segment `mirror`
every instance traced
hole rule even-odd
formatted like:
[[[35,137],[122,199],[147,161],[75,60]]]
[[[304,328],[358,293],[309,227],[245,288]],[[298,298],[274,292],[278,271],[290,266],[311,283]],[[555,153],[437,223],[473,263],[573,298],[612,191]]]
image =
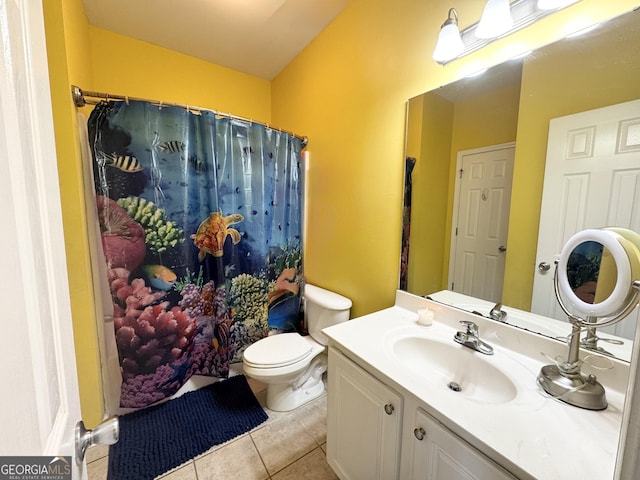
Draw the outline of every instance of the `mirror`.
[[[480,76],[464,79],[408,100],[404,216],[400,288],[488,316],[495,303],[502,302],[507,313],[505,321],[541,334],[559,338],[568,335],[571,329],[560,309],[555,313],[538,310],[533,299],[536,278],[551,279],[562,245],[577,230],[614,225],[640,231],[640,208],[629,204],[626,211],[592,224],[576,222],[572,230],[566,227],[552,229],[542,226],[541,205],[549,183],[545,177],[551,119],[640,100],[640,12],[634,11],[611,20],[581,37],[564,39],[537,50],[524,59],[510,61],[492,68]],[[630,319],[612,328],[603,329],[602,336],[623,344],[613,355],[629,361],[635,322]],[[497,173],[504,179],[502,185],[488,184],[461,196],[461,173],[482,168]],[[456,234],[464,226],[492,238],[487,247],[491,254],[469,256],[465,247],[456,244]],[[639,121],[626,123],[627,130],[635,132],[635,144],[619,144],[620,150],[637,153],[635,163],[626,170],[640,176]],[[550,230],[560,233],[552,256],[538,257],[537,240],[550,235]],[[554,207],[556,216],[573,215],[578,219],[588,207],[573,203],[561,211],[559,201]],[[588,144],[588,133],[580,134],[571,145],[578,159],[582,147]],[[556,304],[553,289],[548,287],[548,304]],[[480,210],[482,205],[492,205],[487,214]],[[478,285],[479,291],[474,291],[466,283]]]
[[[596,303],[596,295],[602,298],[607,298],[612,292],[613,288],[608,288],[606,292],[603,292],[602,285],[598,285],[598,278],[604,255],[605,259],[611,255],[599,242],[589,240],[581,243],[572,250],[569,255],[566,266],[562,271],[566,272],[566,275],[571,292],[580,300],[585,303],[592,304]],[[614,278],[617,272],[613,272]],[[597,291],[600,286],[600,292]]]
[[[562,250],[557,268],[558,299],[573,315],[593,318],[594,327],[597,319],[617,317],[627,310],[630,305],[637,305],[638,289],[634,287],[634,282],[640,281],[640,235],[630,230],[619,228],[605,228],[580,231],[570,238]]]

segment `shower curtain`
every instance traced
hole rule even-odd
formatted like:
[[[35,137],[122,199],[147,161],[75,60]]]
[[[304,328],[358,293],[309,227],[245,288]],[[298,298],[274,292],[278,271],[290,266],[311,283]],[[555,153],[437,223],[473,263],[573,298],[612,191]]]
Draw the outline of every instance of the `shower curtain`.
[[[402,290],[408,290],[409,260],[410,236],[411,216],[412,192],[412,173],[416,163],[416,159],[412,157],[405,157],[405,164],[403,202],[402,234],[401,247],[401,258],[399,288]]]
[[[301,158],[302,142],[299,138],[261,125],[203,111],[139,101],[105,101],[96,106],[88,120],[89,142],[93,160],[93,176],[103,252],[113,305],[114,331],[122,377],[120,407],[141,408],[173,394],[193,375],[228,377],[230,362],[240,361],[244,348],[273,330],[286,331],[300,328],[300,296],[302,276],[302,193]]]

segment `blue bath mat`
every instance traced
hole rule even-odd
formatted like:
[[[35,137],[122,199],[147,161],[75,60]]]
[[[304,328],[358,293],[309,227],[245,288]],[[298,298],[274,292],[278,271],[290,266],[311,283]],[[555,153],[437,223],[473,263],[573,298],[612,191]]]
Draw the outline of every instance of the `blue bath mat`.
[[[119,417],[120,431],[119,441],[110,447],[107,480],[139,480],[152,479],[184,463],[214,446],[225,442],[245,433],[264,422],[268,417],[253,394],[244,376],[239,375],[186,394],[162,404],[137,411]]]

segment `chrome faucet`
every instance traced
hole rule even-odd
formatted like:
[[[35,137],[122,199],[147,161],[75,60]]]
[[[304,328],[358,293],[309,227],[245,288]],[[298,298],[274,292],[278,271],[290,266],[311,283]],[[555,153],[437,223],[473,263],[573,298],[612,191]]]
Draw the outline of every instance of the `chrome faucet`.
[[[493,355],[493,347],[480,340],[479,335],[478,326],[474,322],[468,321],[460,321],[461,324],[466,327],[466,332],[460,331],[456,332],[454,339],[455,342],[484,354],[489,355]]]
[[[507,312],[503,311],[502,309],[502,305],[499,301],[490,311],[489,316],[493,319],[499,321],[504,322],[506,317],[507,317]]]

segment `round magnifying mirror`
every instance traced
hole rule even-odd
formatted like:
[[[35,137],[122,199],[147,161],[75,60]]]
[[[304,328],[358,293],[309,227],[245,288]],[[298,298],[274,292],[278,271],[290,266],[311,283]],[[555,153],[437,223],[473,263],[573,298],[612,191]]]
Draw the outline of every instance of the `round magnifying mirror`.
[[[632,285],[633,280],[640,279],[640,235],[630,230],[618,228],[587,229],[577,233],[568,240],[562,250],[558,265],[558,287],[564,299],[577,314],[601,318],[616,316],[623,312],[635,298],[636,292]]]

